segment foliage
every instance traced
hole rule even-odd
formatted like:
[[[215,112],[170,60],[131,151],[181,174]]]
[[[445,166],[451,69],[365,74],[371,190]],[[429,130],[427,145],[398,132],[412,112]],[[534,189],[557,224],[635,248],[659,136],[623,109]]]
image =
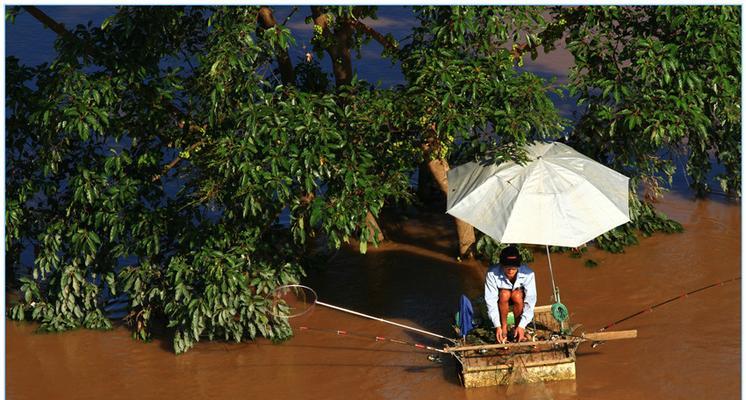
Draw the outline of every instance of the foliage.
[[[326,20],[328,30],[337,32],[346,28],[351,20],[362,19],[366,18],[377,19],[376,12],[377,7],[371,6],[340,6],[336,7],[318,7]],[[314,25],[314,34],[312,38],[313,50],[318,58],[322,58],[325,50],[340,44],[333,36],[324,34],[322,26]],[[361,50],[362,46],[370,42],[370,37],[360,34],[356,31],[352,31],[348,43],[344,43],[346,48],[356,51],[358,59],[361,57]],[[306,23],[310,24],[314,21],[311,16],[306,18]]]
[[[660,196],[662,182],[670,179],[676,168],[676,157],[682,152],[687,154],[686,172],[691,178],[691,185],[700,196],[709,190],[708,177],[714,161],[724,166],[724,171],[716,176],[724,191],[740,196],[741,89],[740,8],[735,6],[713,7],[658,6],[635,7],[558,7],[553,10],[554,26],[546,31],[543,42],[549,47],[564,33],[566,46],[576,59],[569,76],[571,94],[587,107],[572,135],[573,146],[593,158],[606,161],[612,167],[633,177],[631,187],[635,193],[641,184],[648,199]]]
[[[318,59],[326,52],[331,57],[335,86],[316,58],[304,59],[277,78],[274,71],[295,37],[285,25],[259,26],[260,7],[209,7],[122,7],[99,27],[80,25],[70,32],[58,32],[57,57],[48,64],[27,67],[12,57],[6,58],[6,268],[20,268],[23,249],[33,249],[35,263],[20,281],[21,300],[10,308],[10,318],[38,321],[43,331],[112,327],[106,313],[109,303],[126,298],[134,337],[149,341],[155,321],[165,321],[177,353],[185,352],[202,338],[241,341],[261,336],[280,341],[291,334],[287,321],[272,311],[268,296],[275,287],[299,281],[318,241],[335,248],[356,239],[363,254],[369,242],[377,243],[367,219],[378,215],[384,204],[410,200],[409,176],[422,160],[447,159],[453,164],[476,158],[521,160],[517,146],[529,140],[558,137],[566,125],[549,98],[561,88],[521,68],[523,53],[535,55],[539,44],[549,48],[563,35],[577,62],[570,76],[570,90],[588,108],[568,139],[580,151],[632,177],[632,222],[597,238],[599,247],[616,252],[637,241],[636,233],[677,232],[682,226],[656,213],[651,202],[675,169],[674,155],[688,151],[687,171],[697,191],[706,191],[711,153],[726,170],[719,178],[725,191],[740,193],[740,21],[736,7],[577,7],[553,9],[550,19],[537,7],[415,7],[418,24],[401,50],[393,38],[360,28],[362,18],[375,18],[376,7],[311,7],[316,33],[313,43]],[[407,84],[391,89],[377,88],[353,76],[348,54],[372,38],[386,41],[382,55],[400,62]],[[502,247],[485,236],[479,240],[478,249],[492,259]],[[12,22],[20,8],[9,8],[5,19]],[[637,199],[640,185],[650,196]]]
[[[648,236],[656,231],[675,232],[683,230],[680,224],[655,211],[651,203],[661,196],[666,182],[670,184],[681,154],[687,155],[686,173],[691,177],[691,185],[700,196],[709,190],[708,176],[712,167],[711,154],[724,166],[724,172],[715,177],[726,191],[740,196],[740,75],[740,13],[737,7],[560,7],[553,10],[554,26],[544,32],[545,45],[549,47],[563,34],[566,46],[576,59],[569,76],[570,93],[587,107],[570,138],[570,142],[576,149],[630,176],[630,211],[632,223],[615,229],[596,239],[599,248],[620,253],[625,246],[637,243],[636,231]],[[641,187],[643,191],[640,202],[638,192]]]
[[[598,248],[614,253],[619,253],[623,252],[625,247],[639,243],[637,236],[637,232],[646,238],[656,232],[673,233],[684,231],[682,225],[678,222],[670,219],[661,213],[657,212],[652,204],[641,201],[634,196],[630,197],[630,216],[631,222],[611,230],[596,238],[595,242]]]
[[[499,256],[501,251],[509,245],[498,242],[489,236],[484,234],[481,234],[476,244],[477,253],[480,255],[490,263],[493,264],[499,263]],[[532,250],[526,246],[516,245],[519,250],[523,263],[529,263],[534,261]]]
[[[420,135],[427,157],[444,159],[457,155],[452,161],[458,162],[486,154],[506,143],[524,143],[530,139],[555,137],[562,131],[564,123],[548,95],[558,92],[556,87],[533,74],[516,68],[521,59],[513,54],[509,45],[523,39],[529,42],[538,40],[535,33],[545,24],[539,8],[533,7],[415,7],[415,13],[421,25],[414,28],[411,42],[398,54],[407,83],[404,94],[407,101],[403,106],[404,125]]]
[[[128,321],[136,338],[150,340],[155,317],[167,321],[177,354],[187,350],[202,338],[243,341],[259,335],[280,341],[291,334],[286,321],[270,312],[268,296],[275,287],[299,281],[309,238],[325,235],[333,249],[357,237],[364,252],[370,233],[365,224],[366,212],[378,213],[387,199],[407,199],[412,156],[406,137],[383,128],[393,110],[390,95],[357,81],[335,93],[278,85],[270,73],[275,52],[293,41],[287,28],[257,35],[257,7],[178,7],[158,8],[122,7],[100,27],[80,27],[57,41],[58,57],[50,64],[31,68],[8,59],[8,155],[7,262],[17,265],[25,242],[32,246],[36,255],[31,273],[22,283],[23,300],[12,307],[10,317],[40,321],[42,330],[110,327],[105,306],[122,293],[129,303]],[[283,212],[290,217],[287,226],[277,223]]]

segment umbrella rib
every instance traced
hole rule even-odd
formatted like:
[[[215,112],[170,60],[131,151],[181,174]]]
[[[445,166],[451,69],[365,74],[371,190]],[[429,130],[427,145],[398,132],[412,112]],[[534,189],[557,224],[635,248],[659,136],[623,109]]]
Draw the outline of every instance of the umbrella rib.
[[[608,196],[588,179],[582,179],[577,183],[573,183],[567,188],[570,190],[563,190],[562,193],[567,193],[578,189],[586,183],[587,183],[589,187],[602,197],[608,199]],[[561,164],[549,162],[546,158],[542,159],[552,165],[561,169],[567,171],[576,176],[581,176],[579,173]],[[525,192],[522,185],[521,189],[517,188],[518,194],[513,204],[514,205],[520,203]],[[528,167],[527,165],[525,175],[529,176],[533,171],[528,168],[536,168],[537,163],[533,162]],[[550,241],[546,240],[541,240],[541,244],[537,239],[536,244],[560,245],[556,243],[544,243]],[[561,194],[556,189],[551,192],[547,192],[546,195],[557,195]],[[547,167],[547,173],[556,174],[557,172]],[[509,217],[505,230],[507,231],[512,220]],[[597,236],[594,232],[594,236],[589,239],[590,240]],[[523,179],[524,186],[527,179]],[[550,216],[544,216],[544,219],[548,218]],[[620,209],[620,214],[623,214]],[[557,177],[553,180],[559,179]],[[536,210],[537,213],[540,210]],[[563,211],[561,214],[565,214]],[[628,216],[624,216],[628,219]],[[583,241],[587,243],[587,240]],[[610,200],[611,203],[614,203]],[[545,221],[548,222],[552,221]]]
[[[544,161],[558,167],[577,175],[580,175],[580,173],[558,162],[554,162],[551,158],[543,158]],[[597,186],[595,182],[587,178],[583,180],[578,184],[572,186],[577,186],[584,182],[588,182],[592,186],[598,191],[605,195],[603,196],[609,198],[602,189]],[[628,181],[629,178],[606,166],[585,156],[588,160],[599,165],[612,172],[622,177]]]
[[[507,181],[517,192],[517,194],[511,205],[509,212],[507,213],[508,217],[505,225],[504,232],[507,232],[511,223],[514,219],[510,217],[515,209],[515,205],[518,204],[522,196],[525,195],[525,191],[523,189],[528,179],[525,179],[532,174],[531,173],[536,165],[533,161],[523,168],[521,175],[523,175],[522,183],[520,187],[512,183],[513,179]]]

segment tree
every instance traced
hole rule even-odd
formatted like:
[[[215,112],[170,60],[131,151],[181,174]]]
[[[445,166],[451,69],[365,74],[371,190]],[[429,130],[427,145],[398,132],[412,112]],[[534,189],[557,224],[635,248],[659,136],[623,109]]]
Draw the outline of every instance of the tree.
[[[44,331],[111,327],[105,315],[106,302],[124,292],[131,308],[128,317],[136,337],[148,340],[154,318],[163,318],[171,329],[176,353],[185,351],[203,337],[241,341],[260,335],[282,340],[291,333],[285,320],[272,311],[268,295],[276,286],[296,282],[302,275],[307,236],[324,233],[331,248],[357,237],[363,253],[372,237],[365,218],[369,212],[377,214],[387,199],[407,199],[411,154],[407,136],[386,129],[391,94],[354,79],[333,92],[307,92],[284,76],[289,86],[273,79],[272,62],[285,52],[292,39],[287,28],[269,23],[261,7],[122,8],[99,27],[79,26],[71,33],[33,7],[27,9],[59,34],[57,59],[49,65],[25,67],[9,59],[8,124],[8,264],[17,264],[24,241],[32,245],[36,255],[31,274],[21,280],[22,301],[11,309],[11,318],[39,320]],[[293,70],[306,85],[313,66]],[[285,209],[289,216],[289,227],[276,223]]]
[[[522,144],[531,139],[558,137],[564,126],[548,94],[559,90],[532,73],[515,68],[523,63],[515,47],[509,47],[523,39],[529,43],[538,39],[535,35],[545,24],[538,7],[458,7],[421,7],[414,9],[421,26],[415,27],[411,43],[404,47],[399,55],[407,82],[402,107],[405,120],[401,123],[419,134],[419,141],[426,164],[444,196],[448,193],[447,172],[451,161],[459,162],[488,154],[497,160],[509,158],[516,144]],[[459,252],[462,257],[474,252],[475,230],[468,223],[455,219],[459,239]]]
[[[319,238],[332,250],[356,239],[361,252],[382,239],[377,219],[384,205],[412,199],[408,177],[424,162],[446,194],[448,165],[478,158],[521,160],[520,144],[532,139],[557,138],[566,126],[548,96],[561,88],[521,69],[522,57],[567,35],[567,46],[577,59],[569,88],[588,108],[568,138],[579,150],[633,177],[633,222],[599,238],[597,244],[615,252],[636,240],[635,231],[677,230],[681,226],[656,213],[651,198],[638,200],[637,185],[643,183],[654,196],[661,190],[659,171],[672,172],[672,160],[664,157],[684,145],[690,152],[688,171],[697,188],[705,188],[710,150],[729,172],[740,170],[740,117],[738,25],[734,8],[630,7],[556,8],[547,20],[543,9],[532,7],[415,7],[418,23],[404,47],[362,22],[377,15],[374,7],[310,7],[308,22],[314,24],[314,51],[333,60],[331,74],[313,57],[292,62],[288,50],[295,38],[268,7],[122,7],[99,27],[81,25],[70,31],[33,6],[23,8],[58,35],[57,56],[51,63],[28,67],[8,57],[6,99],[6,266],[20,267],[20,255],[28,246],[34,250],[34,266],[20,281],[21,300],[11,308],[10,317],[40,321],[42,330],[59,331],[80,327],[106,329],[112,325],[106,314],[108,302],[126,298],[134,337],[148,341],[154,320],[166,321],[179,354],[204,337],[240,341],[262,336],[280,341],[292,334],[280,308],[268,296],[276,287],[300,280]],[[383,55],[400,63],[407,82],[392,89],[376,88],[353,75],[352,53],[370,39],[383,44]],[[461,255],[468,255],[475,239],[472,226],[457,222]],[[721,176],[727,191],[738,191],[740,177]],[[679,43],[679,35],[689,35],[694,44]],[[499,249],[493,242],[481,248]]]
[[[576,59],[569,76],[570,94],[578,97],[578,103],[587,106],[570,138],[574,147],[588,155],[631,177],[631,214],[633,222],[603,236],[597,241],[601,246],[614,251],[621,251],[625,244],[636,242],[633,230],[640,230],[645,236],[657,231],[678,231],[682,226],[655,212],[653,203],[661,194],[677,168],[676,162],[683,152],[687,157],[686,174],[690,175],[692,188],[701,196],[709,191],[708,176],[714,162],[723,165],[724,171],[716,176],[724,191],[740,197],[740,117],[740,85],[741,67],[740,36],[740,7],[684,7],[680,6],[632,7],[557,7],[552,11],[553,23],[542,35],[545,47],[550,48],[564,34],[566,47]],[[637,194],[639,186],[643,188],[642,201]]]

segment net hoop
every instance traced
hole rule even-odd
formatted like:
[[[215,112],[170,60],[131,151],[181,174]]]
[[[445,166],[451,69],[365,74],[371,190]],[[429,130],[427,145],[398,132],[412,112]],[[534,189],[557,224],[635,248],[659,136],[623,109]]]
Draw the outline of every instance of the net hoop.
[[[278,318],[290,319],[299,317],[306,314],[312,310],[318,299],[316,292],[311,288],[307,286],[299,284],[291,284],[289,285],[283,285],[276,288],[270,293],[269,297],[271,304],[270,314]],[[281,311],[293,311],[294,309],[299,311],[286,313]],[[287,308],[285,310],[280,309]]]

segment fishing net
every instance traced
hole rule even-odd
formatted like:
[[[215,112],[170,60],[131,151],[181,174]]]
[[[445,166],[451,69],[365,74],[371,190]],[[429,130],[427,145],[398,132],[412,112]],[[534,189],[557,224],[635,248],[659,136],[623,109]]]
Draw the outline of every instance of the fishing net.
[[[508,377],[508,394],[512,394],[510,389],[514,389],[513,385],[518,384],[526,384],[530,382],[525,362],[522,356],[518,355],[513,357],[510,364],[511,368],[510,373]]]
[[[274,316],[280,318],[285,318],[289,319],[301,316],[311,311],[317,300],[316,292],[305,285],[295,285],[288,285],[280,286],[270,293],[269,298],[271,303],[270,313]]]
[[[505,393],[509,399],[544,400],[550,400],[554,398],[542,380],[537,382],[532,380],[523,356],[517,355],[510,360],[511,370],[507,378],[507,389]]]

